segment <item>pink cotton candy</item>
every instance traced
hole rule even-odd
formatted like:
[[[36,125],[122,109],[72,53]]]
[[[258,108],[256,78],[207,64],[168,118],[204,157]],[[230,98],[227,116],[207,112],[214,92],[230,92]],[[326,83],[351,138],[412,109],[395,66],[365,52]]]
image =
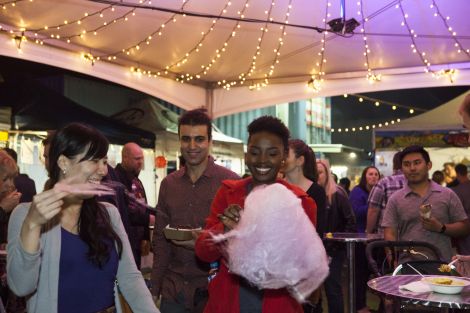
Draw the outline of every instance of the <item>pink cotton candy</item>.
[[[236,228],[225,234],[213,236],[214,241],[218,242],[227,240],[226,251],[228,258],[230,271],[244,277],[253,284],[262,289],[270,289],[287,288],[299,302],[303,302],[309,294],[319,287],[328,274],[328,264],[327,257],[324,247],[311,222],[305,213],[300,200],[294,193],[280,183],[256,187],[245,200],[245,207],[241,214],[240,221]]]

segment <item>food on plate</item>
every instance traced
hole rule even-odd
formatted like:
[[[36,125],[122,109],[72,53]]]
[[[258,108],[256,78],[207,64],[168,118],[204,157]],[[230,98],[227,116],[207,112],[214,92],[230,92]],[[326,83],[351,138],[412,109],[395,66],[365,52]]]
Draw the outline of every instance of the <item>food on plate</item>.
[[[179,225],[175,226],[170,226],[170,228],[181,230],[192,230],[193,228],[192,226],[186,225]]]
[[[443,264],[439,266],[438,271],[440,272],[447,273],[451,272],[452,268],[447,264]]]
[[[421,280],[426,283],[427,283],[433,292],[444,294],[457,294],[461,292],[465,286],[470,285],[470,281],[463,278],[454,277],[446,276],[435,276],[433,277],[426,277]]]
[[[443,285],[452,285],[453,281],[452,279],[445,277],[438,277],[436,278],[432,278],[430,281],[433,283]]]
[[[192,232],[194,231],[201,230],[201,228],[194,228],[190,226],[184,225],[183,227],[182,225],[174,226],[167,225],[163,230],[165,237],[170,240],[180,240],[178,241],[187,240],[192,240],[193,236]]]

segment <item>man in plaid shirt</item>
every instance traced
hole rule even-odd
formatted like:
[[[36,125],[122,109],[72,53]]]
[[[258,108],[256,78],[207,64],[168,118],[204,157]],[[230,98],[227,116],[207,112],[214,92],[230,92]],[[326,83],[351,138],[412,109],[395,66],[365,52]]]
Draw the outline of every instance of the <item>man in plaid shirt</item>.
[[[380,225],[382,220],[383,213],[390,196],[395,192],[403,188],[406,183],[406,177],[401,173],[400,152],[398,152],[394,155],[393,162],[393,175],[383,178],[374,186],[369,195],[368,202],[368,208],[366,232],[369,233],[376,233],[383,234],[383,229]]]

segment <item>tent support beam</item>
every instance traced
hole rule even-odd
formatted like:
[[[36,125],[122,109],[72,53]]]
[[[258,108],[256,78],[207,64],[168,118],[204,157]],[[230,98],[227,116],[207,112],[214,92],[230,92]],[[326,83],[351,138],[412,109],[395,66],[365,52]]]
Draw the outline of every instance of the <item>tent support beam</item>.
[[[209,116],[212,118],[214,117],[214,90],[212,87],[208,87],[205,91],[206,91],[205,95],[206,95],[205,103],[205,107]]]

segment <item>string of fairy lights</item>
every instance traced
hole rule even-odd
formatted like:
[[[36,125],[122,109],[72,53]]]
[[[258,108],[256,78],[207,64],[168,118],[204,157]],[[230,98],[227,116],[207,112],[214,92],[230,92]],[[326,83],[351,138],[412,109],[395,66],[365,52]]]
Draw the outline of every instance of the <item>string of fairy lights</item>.
[[[268,21],[272,19],[271,15],[275,4],[275,0],[272,0],[269,9],[265,10],[264,14],[267,15],[266,21],[260,29],[261,33],[258,38],[258,42],[255,50],[252,56],[252,60],[248,70],[243,72],[238,75],[238,79],[241,85],[244,84],[245,80],[253,74],[256,68],[257,59],[261,57],[261,49],[265,36],[269,29]],[[222,85],[224,89],[229,90],[232,86],[236,85],[238,81],[234,80],[229,82],[219,81],[217,83],[218,85]]]
[[[363,37],[364,49],[364,53],[365,61],[364,65],[367,69],[367,73],[366,78],[368,82],[372,84],[376,82],[380,82],[381,80],[381,74],[376,74],[372,69],[370,65],[369,54],[370,56],[371,52],[369,45],[367,41],[367,36],[363,34],[367,31],[366,30],[366,23],[368,22],[368,18],[364,17],[363,6],[363,1],[361,0],[357,2],[357,6],[359,7],[357,14],[361,17],[362,22],[361,32]]]
[[[284,25],[281,25],[280,28],[281,35],[278,39],[278,43],[276,48],[274,50],[275,55],[272,63],[270,64],[268,72],[264,74],[264,80],[261,82],[256,82],[252,83],[249,87],[250,90],[259,90],[265,87],[269,84],[269,78],[273,76],[276,65],[278,65],[280,61],[281,49],[284,44],[284,38],[287,36],[286,27],[289,23],[290,12],[292,8],[292,0],[289,0],[285,17],[284,21]]]
[[[391,125],[402,122],[400,121],[402,120],[398,118],[398,119],[387,121],[380,123],[363,125],[363,126],[350,127],[342,128],[331,128],[331,132],[333,133],[337,132],[338,133],[346,133],[350,132],[353,133],[363,131],[367,131],[388,126]]]
[[[314,93],[318,93],[321,90],[324,79],[323,78],[325,74],[323,70],[324,65],[327,61],[325,56],[326,42],[328,32],[324,30],[321,42],[321,50],[317,53],[321,60],[315,63],[317,69],[315,73],[311,75],[311,79],[307,83],[307,87],[311,89]],[[325,15],[322,21],[325,29],[327,24],[328,18],[331,16],[329,12],[329,7],[331,7],[331,3],[327,0],[325,12]]]
[[[10,1],[4,2],[0,4],[1,5],[3,10],[6,10],[10,4],[11,7],[15,7],[17,4],[18,3],[29,1],[27,2],[33,2],[33,0],[13,0],[15,1]]]
[[[410,24],[408,22],[410,15],[406,13],[401,2],[401,0],[395,7],[400,9],[403,19],[400,26],[405,26],[409,34],[409,38],[411,39],[412,43],[410,46],[413,53],[418,55],[425,68],[424,69],[425,72],[430,74],[437,79],[445,77],[452,83],[455,81],[458,70],[454,68],[443,69],[436,71],[431,68],[432,65],[426,52],[421,50],[418,46],[416,38],[419,37],[415,30],[411,28]],[[470,57],[470,49],[465,49],[457,38],[456,39],[457,34],[454,30],[449,24],[450,16],[444,17],[436,3],[435,0],[431,0],[430,8],[434,10],[434,17],[440,17],[443,22],[445,27],[452,37],[454,41],[454,46],[458,48],[457,52],[460,53],[463,51]]]
[[[234,26],[222,45],[219,46],[212,55],[210,62],[206,63],[205,65],[201,65],[201,69],[196,75],[197,78],[208,73],[216,62],[225,54],[228,48],[230,43],[235,37],[237,33],[241,27],[241,21],[237,21],[237,22]],[[251,0],[247,0],[244,4],[243,8],[237,12],[237,13],[242,21],[245,17],[245,11],[250,7],[249,1]],[[186,74],[186,81],[192,80],[192,75]],[[190,79],[187,78],[191,77]]]
[[[131,73],[153,77],[164,76],[182,83],[190,82],[196,79],[200,79],[211,71],[227,51],[231,42],[246,22],[245,13],[250,6],[250,0],[246,0],[237,13],[237,17],[228,19],[237,21],[222,44],[218,45],[205,61],[198,65],[200,69],[193,72],[186,71],[182,68],[193,60],[191,56],[199,52],[210,34],[214,31],[219,20],[224,17],[232,3],[228,0],[209,26],[206,31],[201,32],[201,37],[193,47],[181,53],[179,57],[163,66],[163,68],[143,69],[134,59],[146,47],[151,45],[153,39],[164,36],[164,30],[176,22],[179,16],[186,17],[185,5],[191,0],[183,0],[180,9],[172,12],[168,18],[140,39],[128,46],[106,53],[95,53],[92,48],[79,54],[92,65],[98,61],[114,61],[118,60],[122,63],[136,62],[130,69]],[[53,44],[52,40],[59,41],[74,45],[73,50],[86,43],[88,35],[98,36],[106,28],[121,22],[124,23],[136,16],[136,10],[150,8],[151,0],[139,0],[137,4],[114,2],[92,12],[81,12],[81,16],[52,25],[45,25],[34,28],[0,26],[0,32],[9,32],[20,53],[23,43],[29,42],[40,44]],[[246,85],[246,81],[251,81],[248,87],[252,90],[259,90],[269,84],[269,79],[274,77],[275,68],[281,60],[281,50],[286,39],[293,0],[288,0],[284,22],[277,22],[270,16],[276,0],[271,0],[271,6],[265,13],[266,17],[255,49],[246,71],[240,73],[237,80],[228,81],[220,80],[215,84],[228,90],[235,85]],[[412,16],[406,12],[401,0],[397,0],[387,6],[394,5],[401,13],[402,19],[401,26],[405,27],[411,41],[410,49],[413,54],[418,56],[426,72],[437,78],[445,77],[454,83],[458,70],[453,68],[434,70],[429,51],[425,51],[419,44],[419,35],[412,26]],[[326,43],[330,38],[327,25],[330,16],[329,9],[331,3],[326,1],[325,17],[323,21],[321,48],[317,53],[320,60],[315,62],[316,67],[307,84],[314,92],[320,92],[325,79],[327,58],[326,53]],[[366,79],[371,83],[381,82],[382,74],[376,74],[372,64],[370,43],[367,37],[366,25],[370,20],[386,10],[384,8],[365,17],[363,0],[357,0],[357,14],[361,20],[361,32],[366,70]],[[463,45],[451,23],[451,17],[444,15],[435,0],[429,0],[429,7],[434,17],[439,18],[450,35],[457,53],[464,54],[470,59],[470,50]],[[269,28],[268,22],[280,25],[280,34],[277,45],[273,50],[274,56],[266,66],[259,66],[260,57],[268,54],[262,45]],[[15,0],[1,3],[0,14],[14,8],[19,8],[20,4],[33,3],[33,0]],[[100,20],[100,25],[89,28],[81,27],[87,19]],[[81,30],[68,34],[64,31],[73,25]],[[261,72],[261,67],[267,67],[266,72]],[[121,14],[116,16],[118,6]],[[332,37],[341,35],[333,32]],[[105,4],[111,1],[99,1]]]
[[[219,13],[219,17],[212,20],[211,26],[205,31],[201,32],[201,38],[190,50],[185,53],[183,57],[180,58],[176,61],[164,67],[167,71],[175,67],[179,67],[187,63],[192,55],[199,52],[209,34],[210,34],[214,31],[215,27],[222,16],[227,13],[227,9],[232,5],[231,1],[227,1],[226,3]]]
[[[140,40],[138,42],[131,45],[118,51],[112,52],[101,57],[106,58],[111,58],[109,57],[115,58],[118,54],[124,53],[127,55],[134,54],[140,51],[142,46],[149,45],[155,38],[163,36],[164,31],[168,24],[177,22],[177,13],[170,15],[170,17],[160,24],[158,28],[147,34]],[[181,7],[182,11],[190,0],[183,0],[183,3]]]
[[[393,111],[397,110],[399,108],[406,110],[412,116],[415,112],[424,112],[428,110],[408,105],[400,104],[363,95],[359,94],[344,94],[343,96],[344,98],[353,97],[357,98],[358,102],[362,103],[365,101],[372,103],[376,107],[383,105],[389,106]],[[332,128],[330,132],[345,133],[353,133],[363,131],[369,131],[378,128],[380,128],[402,122],[400,118],[397,118],[379,123],[375,123],[358,126],[353,126],[338,128]]]
[[[432,2],[430,5],[430,9],[435,11],[434,12],[434,17],[440,17],[444,25],[452,37],[455,46],[457,50],[457,53],[461,53],[464,52],[470,59],[470,49],[465,49],[462,44],[456,36],[457,36],[456,30],[455,32],[453,28],[449,23],[450,17],[451,16],[448,16],[444,17],[436,3],[435,0],[432,0]]]
[[[401,2],[399,2],[397,6],[399,8],[403,18],[403,20],[401,23],[401,27],[405,26],[409,34],[409,37],[412,42],[410,46],[411,49],[414,54],[417,54],[421,61],[425,67],[424,71],[427,72],[431,72],[432,74],[431,64],[429,60],[428,60],[426,56],[426,52],[420,50],[417,44],[416,39],[418,35],[410,26],[408,22],[409,14],[405,12],[403,6]]]
[[[278,39],[277,47],[273,49],[274,55],[273,60],[269,66],[269,71],[263,74],[264,77],[262,81],[255,81],[249,85],[249,90],[259,90],[265,87],[269,84],[269,78],[273,76],[276,65],[280,63],[281,49],[284,44],[284,39],[287,34],[286,27],[289,23],[289,18],[292,7],[292,0],[289,0],[283,24],[279,27],[281,34]],[[257,60],[261,54],[261,47],[265,35],[268,31],[268,21],[272,21],[271,13],[273,8],[275,5],[275,1],[273,0],[269,9],[264,13],[268,15],[265,25],[260,29],[262,33],[260,37],[258,37],[258,42],[255,53],[252,57],[252,61],[249,70],[238,75],[238,80],[227,82],[224,80],[216,82],[218,85],[222,85],[224,89],[229,90],[238,83],[242,86],[246,80],[252,76],[256,69]]]

